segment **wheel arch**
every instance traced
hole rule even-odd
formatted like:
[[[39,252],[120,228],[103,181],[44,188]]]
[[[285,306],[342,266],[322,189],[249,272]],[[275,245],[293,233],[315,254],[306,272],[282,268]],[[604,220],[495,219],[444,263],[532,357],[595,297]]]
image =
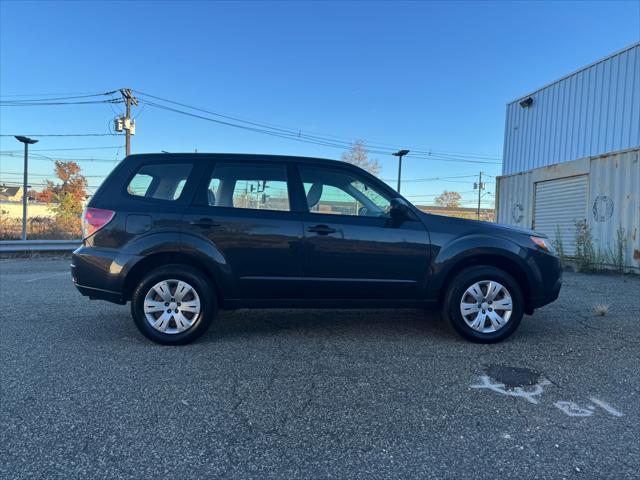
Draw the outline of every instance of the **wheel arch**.
[[[202,262],[190,255],[179,251],[168,251],[155,253],[147,256],[138,261],[128,272],[124,281],[123,296],[125,301],[130,300],[137,285],[144,276],[146,274],[154,269],[165,265],[174,264],[179,264],[186,265],[197,270],[208,280],[212,287],[219,305],[222,305],[223,298],[219,285],[211,271],[209,271],[202,266]]]
[[[525,301],[525,313],[529,314],[532,313],[531,303],[532,291],[531,282],[523,266],[513,259],[504,255],[483,253],[485,254],[477,254],[466,257],[460,259],[449,267],[443,277],[438,290],[437,301],[441,304],[444,300],[447,291],[454,278],[461,272],[469,267],[485,265],[501,269],[511,275],[521,288]]]

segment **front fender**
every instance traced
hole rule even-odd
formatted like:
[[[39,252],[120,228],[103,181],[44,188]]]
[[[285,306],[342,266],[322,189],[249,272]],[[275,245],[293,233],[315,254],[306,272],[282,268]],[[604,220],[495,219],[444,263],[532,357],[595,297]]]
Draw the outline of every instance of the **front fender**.
[[[429,297],[436,300],[447,286],[446,283],[453,273],[468,265],[481,264],[485,258],[487,264],[507,265],[511,268],[515,268],[519,274],[526,282],[526,290],[535,294],[535,285],[540,283],[541,277],[538,267],[530,257],[528,250],[508,238],[483,234],[471,234],[455,238],[450,242],[443,245],[434,254],[434,258],[431,269],[432,277],[429,290]]]

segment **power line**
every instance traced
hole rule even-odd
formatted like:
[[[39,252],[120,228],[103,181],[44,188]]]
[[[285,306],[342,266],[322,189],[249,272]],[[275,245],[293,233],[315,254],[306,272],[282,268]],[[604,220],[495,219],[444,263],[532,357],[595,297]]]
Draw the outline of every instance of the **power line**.
[[[89,100],[83,100],[88,98],[110,96],[117,92],[115,91],[106,92],[69,96],[62,96],[30,99],[8,100],[0,100],[0,106],[36,106],[59,105],[80,105],[106,103],[120,103],[122,99],[113,98],[102,100],[95,99]]]
[[[427,197],[436,197],[441,195],[441,193],[436,193],[438,194],[418,194],[410,195],[406,195],[404,196],[408,198]],[[462,195],[465,194],[472,193],[475,191],[467,191],[463,192],[454,192]]]
[[[403,183],[408,182],[419,182],[436,181],[453,179],[464,178],[475,178],[476,175],[463,175],[461,176],[437,177],[424,178],[404,179],[402,181]],[[381,180],[390,182],[394,182],[398,179],[395,178],[391,179],[386,178]],[[463,183],[468,183],[467,181]]]
[[[288,139],[343,149],[349,149],[353,143],[316,135],[304,134],[301,130],[297,130],[274,127],[266,123],[249,121],[232,116],[196,107],[137,91],[136,92],[142,95],[141,100],[152,106],[218,123],[225,125]],[[500,162],[464,159],[458,156],[452,156],[442,152],[438,152],[412,149],[413,153],[408,156],[441,160],[457,160],[472,163],[490,163],[500,164]],[[145,99],[144,96],[151,97],[169,103],[230,120],[247,124],[243,125],[211,118],[158,104]],[[392,153],[396,149],[381,149],[370,143],[368,147],[372,153],[387,155]]]
[[[235,116],[212,111],[150,94],[141,91],[133,90],[140,96],[140,101],[146,105],[184,115],[227,126],[253,132],[299,142],[344,150],[352,147],[353,142],[334,135],[318,135],[303,133],[301,129],[294,129],[276,126],[267,123],[248,120]],[[53,97],[27,100],[5,100],[0,102],[4,106],[68,105],[103,103],[113,104],[122,103],[123,99],[65,101],[61,100],[74,100],[99,96],[109,96],[119,91],[113,91],[82,95]],[[414,147],[408,157],[456,163],[493,164],[497,165],[501,164],[496,157],[472,153],[466,154],[419,149]],[[365,146],[372,154],[389,155],[395,151],[396,147],[389,147],[382,144],[367,142]],[[98,136],[94,134],[51,134],[47,135],[30,135],[35,137],[40,136]],[[165,105],[169,104],[206,114],[206,116]],[[165,103],[152,102],[149,98]],[[100,135],[100,136],[115,135],[114,133]]]
[[[83,96],[95,96],[100,95],[100,93],[80,92],[58,92],[54,93],[42,93],[20,94],[10,94],[0,95],[0,98],[4,97],[8,98],[19,97],[45,97],[64,95],[72,95],[80,97]],[[115,93],[116,91],[111,92],[104,92],[104,94]]]
[[[34,137],[90,137],[111,136],[123,136],[116,133],[83,133],[81,134],[28,134],[25,136]],[[0,137],[14,137],[18,135],[25,135],[23,134],[0,134]]]
[[[276,126],[265,122],[252,121],[235,116],[209,110],[139,91],[133,90],[141,96],[140,100],[145,104],[154,107],[231,127],[300,142],[344,150],[351,148],[354,143],[350,140],[343,140],[337,135],[320,135],[305,133],[300,129]],[[25,100],[4,100],[0,101],[1,106],[71,105],[103,103],[112,104],[123,103],[123,99],[62,101],[113,95],[122,89],[105,92],[68,96],[51,97]],[[408,157],[456,163],[490,164],[501,165],[500,157],[471,153],[447,152],[421,149],[412,147]],[[365,142],[365,146],[372,154],[391,155],[398,147],[382,143]],[[165,104],[178,106],[209,115],[205,116],[171,107]],[[96,136],[87,134],[79,135],[65,134],[67,135],[31,135],[34,136]],[[149,97],[164,103],[164,105],[149,100]],[[214,116],[219,118],[210,118]]]
[[[276,126],[263,122],[252,121],[243,119],[239,117],[221,113],[189,105],[146,93],[138,90],[133,90],[141,96],[141,100],[151,104],[148,100],[144,100],[144,97],[148,97],[168,103],[222,118],[264,129],[290,136],[334,143],[339,143],[341,148],[348,148],[352,146],[352,141],[344,141],[339,139],[344,138],[334,135],[314,135],[303,133],[301,129],[295,129],[286,127]],[[447,158],[447,157],[459,159],[461,155],[478,159],[491,160],[500,160],[500,157],[490,156],[478,154],[463,154],[459,152],[443,152],[428,150],[423,150],[413,147],[411,149],[413,157],[420,157],[425,156],[435,158]],[[398,149],[394,146],[379,143],[365,142],[372,153],[389,154]],[[383,150],[376,152],[371,149]]]
[[[87,150],[112,149],[120,149],[125,147],[122,144],[117,146],[110,146],[88,147],[82,147],[64,148],[42,149],[38,149],[30,150],[30,152],[41,152],[64,151]],[[2,150],[0,153],[19,153],[21,150]]]
[[[85,94],[72,96],[56,97],[50,97],[37,99],[21,100],[0,100],[1,102],[6,103],[38,102],[43,101],[54,101],[75,99],[95,97],[102,96],[107,96],[112,95],[118,91],[116,90],[112,91],[99,93]],[[45,96],[44,94],[40,96]]]
[[[297,132],[283,132],[281,128],[276,131],[263,128],[247,126],[227,121],[212,118],[198,114],[159,104],[140,98],[140,101],[152,107],[161,109],[215,123],[254,132],[300,142],[341,149],[342,150],[351,148],[352,144],[304,134]],[[452,157],[448,157],[444,155],[417,155],[409,154],[408,156],[439,161],[448,161],[458,163],[464,163],[501,164],[497,162],[478,160],[472,160]],[[389,155],[394,152],[379,150],[369,149],[373,154]],[[196,109],[201,111],[204,109]]]
[[[28,182],[30,186],[34,187],[32,186],[44,187],[48,186],[48,183],[43,182],[39,180],[35,182]],[[22,182],[12,181],[0,181],[0,184],[20,186],[24,185],[23,184]],[[87,188],[97,188],[101,185],[93,184],[91,185],[86,185]],[[60,182],[59,178],[57,181]]]
[[[110,100],[98,100],[82,101],[60,102],[38,102],[34,103],[24,102],[19,103],[15,102],[8,102],[0,101],[0,106],[5,107],[14,107],[37,106],[49,106],[72,105],[78,105],[101,104],[110,104],[123,103],[123,100],[119,99],[112,99]]]
[[[55,177],[55,173],[47,173],[49,174],[41,173],[37,173],[29,172],[29,176],[46,177]],[[87,175],[81,174],[83,177],[88,178],[104,178],[107,176],[105,175]],[[20,172],[4,172],[0,171],[0,175],[21,175],[24,173]]]
[[[33,156],[37,156],[33,160],[43,160],[45,159],[52,162],[56,160],[64,161],[85,162],[112,163],[120,161],[120,159],[114,158],[111,159],[107,158],[79,158],[57,157],[59,156],[51,157],[40,154],[35,154],[34,152]],[[5,156],[15,158],[20,158],[20,154],[6,153],[0,153],[0,156]]]

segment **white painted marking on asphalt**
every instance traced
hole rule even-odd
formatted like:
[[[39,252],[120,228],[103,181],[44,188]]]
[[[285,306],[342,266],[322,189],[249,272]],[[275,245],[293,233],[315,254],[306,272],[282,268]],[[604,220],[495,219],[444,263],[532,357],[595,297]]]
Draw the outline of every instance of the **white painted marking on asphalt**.
[[[25,283],[28,283],[46,279],[65,275],[70,275],[70,273],[68,272],[57,272],[59,273],[55,273],[43,276],[33,278],[25,280],[24,279]]]
[[[537,384],[532,386],[532,390],[527,390],[522,387],[516,387],[512,389],[508,389],[503,383],[492,383],[491,379],[486,375],[480,376],[481,384],[471,385],[470,388],[479,389],[488,389],[497,393],[509,396],[523,398],[533,404],[538,404],[539,402],[535,397],[540,396],[544,391],[544,387],[550,384],[549,380],[544,379]]]
[[[610,414],[616,417],[620,417],[624,415],[623,413],[612,407],[612,406],[605,402],[594,397],[590,397],[590,400],[597,405],[606,411]]]
[[[586,408],[582,408],[574,402],[568,401],[558,401],[554,403],[554,406],[561,410],[565,414],[572,417],[587,417],[592,416],[594,412]]]

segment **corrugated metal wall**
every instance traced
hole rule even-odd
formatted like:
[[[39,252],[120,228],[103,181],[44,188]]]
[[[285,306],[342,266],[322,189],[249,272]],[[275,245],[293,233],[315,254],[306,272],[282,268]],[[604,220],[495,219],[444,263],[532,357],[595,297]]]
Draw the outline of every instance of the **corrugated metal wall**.
[[[626,241],[626,254],[625,265],[640,269],[640,148],[620,153],[592,158],[581,159],[555,166],[544,167],[524,173],[497,178],[498,197],[497,210],[497,222],[527,228],[532,228],[536,199],[536,185],[543,185],[554,179],[572,178],[578,175],[588,175],[588,192],[586,204],[586,217],[592,230],[594,247],[603,251],[614,247],[616,239],[616,232],[619,227],[623,228]],[[544,194],[543,189],[538,189],[537,195]],[[576,235],[574,231],[562,235]],[[561,203],[567,199],[556,198]]]
[[[531,94],[534,103],[529,108],[522,108],[519,103],[524,97],[507,105],[503,162],[503,175],[521,172],[562,162],[640,147],[640,42],[626,49],[570,75]]]
[[[506,177],[498,177],[497,183],[499,191],[497,207],[498,207],[496,219],[497,223],[518,226],[524,228],[531,228],[532,223],[533,183],[531,179],[531,171]]]
[[[622,227],[627,241],[627,253],[628,265],[640,266],[640,150],[590,160],[591,162],[589,204],[589,215],[595,246],[602,248],[610,248],[615,244],[617,228]]]

